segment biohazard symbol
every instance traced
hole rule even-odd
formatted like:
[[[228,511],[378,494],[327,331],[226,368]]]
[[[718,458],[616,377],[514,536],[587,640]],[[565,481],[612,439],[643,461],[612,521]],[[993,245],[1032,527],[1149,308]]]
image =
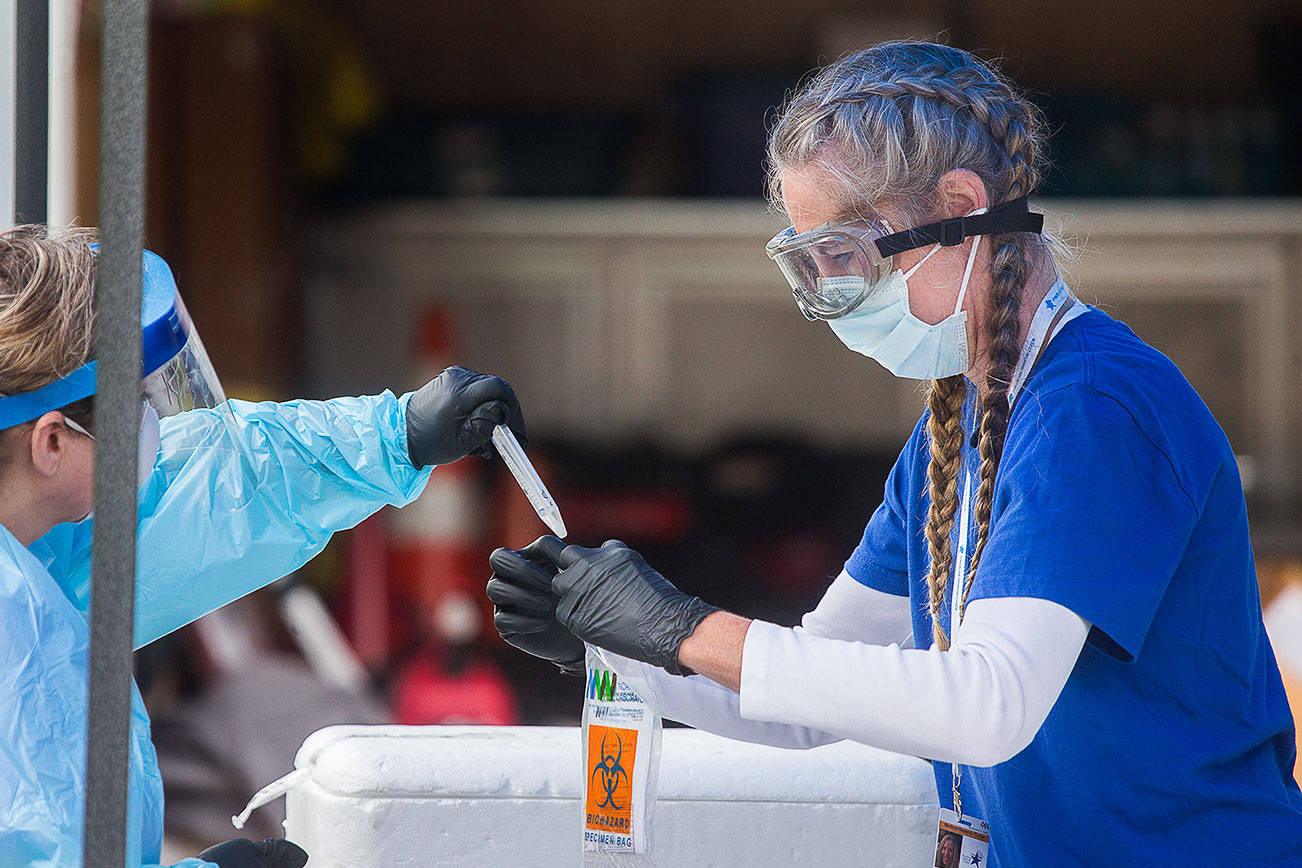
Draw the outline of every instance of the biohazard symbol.
[[[624,810],[615,800],[615,794],[621,784],[621,778],[627,782],[628,776],[621,764],[622,756],[622,740],[618,734],[614,735],[617,746],[615,754],[611,755],[607,748],[607,735],[603,733],[601,749],[601,760],[594,766],[590,783],[600,775],[600,784],[606,795],[604,800],[596,806],[600,808],[610,808],[617,811]]]

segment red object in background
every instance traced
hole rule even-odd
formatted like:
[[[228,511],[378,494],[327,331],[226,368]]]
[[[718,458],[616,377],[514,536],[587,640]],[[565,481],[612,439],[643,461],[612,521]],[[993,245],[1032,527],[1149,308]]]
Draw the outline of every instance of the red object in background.
[[[514,694],[505,676],[490,659],[475,656],[459,662],[453,659],[466,651],[439,652],[428,648],[403,667],[393,685],[395,722],[405,725],[457,724],[512,725],[519,723],[519,714]]]
[[[372,673],[389,667],[395,648],[429,645],[443,647],[484,638],[489,619],[482,587],[488,573],[484,528],[486,509],[482,492],[484,462],[469,458],[435,469],[422,495],[402,510],[386,510],[359,525],[350,536],[348,585],[340,597],[350,638]],[[412,385],[421,385],[458,360],[459,351],[453,315],[444,305],[427,307],[414,338]],[[444,635],[443,625],[449,622],[441,615],[451,601],[475,600],[475,618],[459,620],[458,636]]]
[[[591,540],[585,544],[594,545],[608,538],[624,538],[634,529],[639,543],[672,544],[681,541],[693,527],[693,512],[691,503],[683,494],[671,491],[627,490],[586,490],[567,492],[563,512],[568,528],[576,539]]]
[[[424,370],[417,371],[423,380],[431,379],[446,367],[457,363],[460,352],[459,341],[453,315],[446,305],[439,303],[430,303],[424,310],[420,320],[420,328],[414,361]]]
[[[392,515],[388,565],[397,595],[416,607],[421,615],[432,615],[446,596],[453,593],[480,591],[479,585],[487,578],[487,552],[483,551],[482,532],[484,506],[480,483],[480,469],[477,459],[468,458],[435,469],[425,490],[417,500]]]
[[[386,569],[387,541],[383,513],[374,515],[360,523],[350,532],[348,556],[349,586],[346,591],[347,613],[346,623],[349,637],[362,664],[373,672],[387,664],[390,651],[389,638],[389,605]]]
[[[395,593],[414,610],[422,630],[437,622],[437,612],[450,595],[482,596],[481,586],[487,575],[487,553],[482,542],[486,509],[482,493],[483,462],[468,458],[435,469],[423,494],[413,503],[392,515],[389,567]],[[453,315],[447,307],[438,303],[427,308],[420,320],[414,369],[418,382],[426,382],[444,368],[457,362],[460,351]]]
[[[767,587],[778,596],[813,593],[826,586],[829,579],[841,570],[840,553],[824,535],[810,531],[791,531],[778,534],[749,548],[750,578]]]

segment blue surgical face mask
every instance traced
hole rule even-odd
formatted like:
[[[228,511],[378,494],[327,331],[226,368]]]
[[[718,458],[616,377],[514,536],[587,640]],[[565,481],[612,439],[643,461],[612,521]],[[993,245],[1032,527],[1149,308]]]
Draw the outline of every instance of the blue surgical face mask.
[[[888,274],[859,307],[843,316],[827,321],[830,327],[848,348],[876,360],[895,376],[914,379],[939,379],[963,373],[969,368],[968,336],[966,326],[967,314],[962,308],[981,236],[974,238],[953,314],[936,324],[925,323],[912,314],[908,302],[908,279],[940,248],[938,244],[907,272],[897,269]],[[862,289],[863,277],[834,277],[820,279],[820,285],[828,290],[839,289],[850,291]],[[841,285],[857,281],[856,286]],[[983,213],[984,208],[971,213]]]

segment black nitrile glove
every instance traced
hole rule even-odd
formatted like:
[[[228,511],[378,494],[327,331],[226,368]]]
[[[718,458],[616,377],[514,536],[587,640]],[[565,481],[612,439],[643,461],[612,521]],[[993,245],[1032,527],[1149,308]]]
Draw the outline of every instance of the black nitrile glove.
[[[548,540],[556,540],[558,554],[564,544],[552,537],[545,537],[517,552],[504,548],[496,549],[489,558],[494,574],[487,583],[487,595],[494,604],[494,625],[504,640],[518,649],[555,663],[564,674],[581,674],[585,667],[585,649],[583,643],[555,619],[555,604],[551,592],[551,580],[557,569],[537,548]]]
[[[246,839],[233,839],[211,846],[199,855],[200,859],[217,864],[221,868],[302,868],[308,862],[308,854],[295,844],[285,839],[267,839],[257,842]]]
[[[409,455],[415,467],[449,464],[469,454],[490,457],[494,454],[490,440],[494,426],[506,424],[524,447],[528,441],[520,405],[510,385],[501,378],[480,374],[458,366],[446,369],[412,396],[405,411]]]
[[[607,541],[600,549],[566,545],[554,537],[543,537],[530,547],[547,558],[560,570],[551,581],[552,595],[556,600],[556,619],[580,639],[626,657],[654,664],[677,676],[687,672],[678,662],[678,647],[716,607],[678,590],[664,577],[649,566],[639,554],[617,540]]]

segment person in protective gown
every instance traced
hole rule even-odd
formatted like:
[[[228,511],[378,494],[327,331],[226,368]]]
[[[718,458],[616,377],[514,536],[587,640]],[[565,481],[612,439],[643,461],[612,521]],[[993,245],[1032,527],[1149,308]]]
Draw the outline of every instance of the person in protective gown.
[[[489,456],[492,428],[504,423],[527,443],[519,403],[506,381],[454,366],[414,393],[263,403],[226,400],[164,260],[147,251],[143,261],[141,433],[134,647],[140,647],[300,567],[323,549],[333,532],[351,527],[385,505],[403,506],[418,497],[435,465],[451,463],[471,452]],[[66,866],[82,863],[86,760],[95,370],[93,350],[96,245],[93,230],[19,226],[0,234],[0,601],[0,701],[5,704],[0,733],[0,865]],[[158,864],[163,830],[163,791],[145,707],[133,689],[128,817],[128,866]],[[307,854],[285,840],[253,842],[236,838],[177,864],[186,867],[302,866]]]

